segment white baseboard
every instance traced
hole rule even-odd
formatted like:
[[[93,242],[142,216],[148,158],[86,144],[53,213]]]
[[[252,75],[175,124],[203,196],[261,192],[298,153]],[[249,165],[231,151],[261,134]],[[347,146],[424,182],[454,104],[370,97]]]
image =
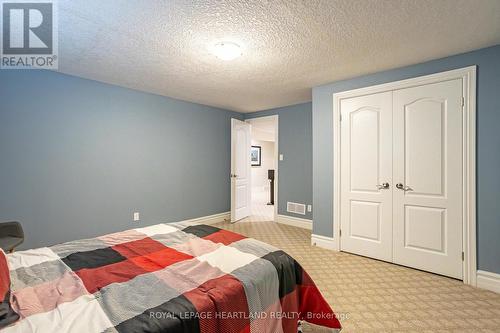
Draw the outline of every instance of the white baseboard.
[[[337,251],[339,251],[337,244],[334,239],[335,238],[312,234],[311,239],[311,245],[316,246],[327,249]]]
[[[484,271],[478,270],[477,273],[477,287],[480,288],[485,289],[499,293],[500,293],[500,274]]]
[[[276,217],[275,221],[278,223],[288,225],[305,229],[312,230],[312,220],[301,218],[278,214]]]
[[[224,213],[220,213],[212,215],[200,217],[182,221],[179,223],[182,223],[188,225],[208,224],[213,224],[225,221],[226,220],[230,220],[230,212],[222,212]]]

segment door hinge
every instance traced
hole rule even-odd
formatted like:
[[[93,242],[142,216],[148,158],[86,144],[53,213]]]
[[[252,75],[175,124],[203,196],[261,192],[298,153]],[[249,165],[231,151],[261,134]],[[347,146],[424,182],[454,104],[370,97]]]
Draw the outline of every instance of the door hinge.
[[[465,105],[465,99],[466,98],[462,97],[462,107],[466,106]]]
[[[343,236],[342,235],[342,232],[340,228],[339,230],[339,237]]]
[[[339,119],[340,117],[340,123],[342,120],[342,114],[340,112]]]
[[[465,255],[463,251],[462,254],[462,261],[464,261]]]

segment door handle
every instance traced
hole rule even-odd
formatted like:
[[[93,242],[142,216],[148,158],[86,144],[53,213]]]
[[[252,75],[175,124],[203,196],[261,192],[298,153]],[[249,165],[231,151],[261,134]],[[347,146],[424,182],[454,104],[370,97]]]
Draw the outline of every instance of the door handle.
[[[383,183],[375,186],[379,189],[389,189],[390,185],[388,182],[385,182]]]
[[[397,185],[396,183],[396,188],[402,190],[406,192],[407,191],[413,191],[413,189],[411,187],[403,185],[402,183],[398,183]]]
[[[237,178],[237,175],[235,174],[230,174],[230,178]]]

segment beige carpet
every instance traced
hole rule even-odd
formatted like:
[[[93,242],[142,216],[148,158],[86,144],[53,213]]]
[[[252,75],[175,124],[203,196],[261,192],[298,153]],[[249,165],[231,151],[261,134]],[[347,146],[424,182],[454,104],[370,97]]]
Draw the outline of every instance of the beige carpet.
[[[284,250],[295,258],[306,269],[341,320],[344,328],[342,332],[500,332],[500,294],[478,289],[465,285],[460,281],[355,255],[327,250],[311,246],[310,241],[311,231],[270,222],[248,222],[242,223],[221,223],[217,226],[266,242]],[[310,327],[305,327],[304,332],[321,332]]]

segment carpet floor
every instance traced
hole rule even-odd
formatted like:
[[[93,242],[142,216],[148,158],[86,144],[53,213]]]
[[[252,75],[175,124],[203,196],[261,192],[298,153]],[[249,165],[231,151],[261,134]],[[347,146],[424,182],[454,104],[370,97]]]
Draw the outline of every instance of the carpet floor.
[[[500,332],[500,294],[468,286],[457,280],[401,266],[342,252],[335,252],[310,245],[311,231],[272,222],[248,222],[231,224],[224,221],[216,226],[260,240],[282,249],[291,255],[306,269],[318,286],[324,296],[337,314],[343,325],[343,332]],[[306,325],[303,332],[322,332],[316,328]]]

